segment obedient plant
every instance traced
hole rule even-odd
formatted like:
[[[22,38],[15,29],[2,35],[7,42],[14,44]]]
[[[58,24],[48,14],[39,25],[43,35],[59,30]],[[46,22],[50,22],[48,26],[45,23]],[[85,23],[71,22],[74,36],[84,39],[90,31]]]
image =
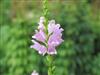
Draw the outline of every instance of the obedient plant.
[[[36,28],[35,33],[32,37],[33,46],[32,44],[31,47],[32,48],[34,48],[37,52],[45,57],[46,57],[46,61],[48,62],[45,62],[49,65],[47,65],[48,67],[48,75],[54,75],[55,66],[54,63],[54,55],[58,53],[57,52],[56,47],[58,46],[63,42],[62,35],[63,28],[60,27],[60,24],[56,24],[55,21],[56,20],[52,20],[48,21],[47,14],[48,16],[47,1],[48,0],[43,0],[43,10],[44,8],[43,12],[43,16],[39,18],[41,19],[40,20],[38,24],[39,24],[37,30]],[[34,75],[34,71],[32,74]]]
[[[40,20],[39,25],[37,30],[35,30],[35,34],[31,37],[33,38],[32,41],[34,44],[30,47],[33,48],[38,51],[39,54],[45,55],[46,53],[50,55],[57,54],[56,47],[62,43],[63,41],[62,37],[62,33],[63,29],[61,27],[60,29],[60,24],[56,24],[55,21],[56,20],[53,20],[49,21],[48,26],[48,28],[46,32],[46,28],[44,24],[45,22],[45,18],[44,17],[40,17]]]

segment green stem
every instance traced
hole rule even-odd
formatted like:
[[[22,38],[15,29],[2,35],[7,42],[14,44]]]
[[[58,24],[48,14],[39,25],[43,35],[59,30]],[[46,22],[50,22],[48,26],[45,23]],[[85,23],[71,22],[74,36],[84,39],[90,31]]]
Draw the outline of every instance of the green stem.
[[[47,8],[48,4],[48,0],[43,0],[43,15],[45,18],[45,23],[44,24],[46,28],[46,32],[47,32],[48,24],[47,26],[48,22],[48,6]]]
[[[46,57],[48,65],[48,75],[54,75],[55,68],[54,63],[54,57],[50,55],[47,55]]]
[[[48,14],[48,6],[47,8],[48,4],[48,0],[43,0],[43,15],[47,20]]]
[[[54,56],[50,55],[47,55],[46,58],[47,62],[46,62],[48,66],[48,75],[54,75],[55,66],[54,65]],[[45,31],[47,34],[48,36],[48,6],[47,8],[48,4],[48,0],[43,0],[43,15],[45,18],[45,23],[44,23],[46,30]]]

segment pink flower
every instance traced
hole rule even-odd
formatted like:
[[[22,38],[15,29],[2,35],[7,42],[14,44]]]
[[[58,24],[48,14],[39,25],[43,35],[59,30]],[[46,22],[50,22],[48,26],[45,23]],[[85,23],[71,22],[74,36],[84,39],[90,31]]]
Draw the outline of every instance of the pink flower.
[[[38,29],[43,30],[45,29],[45,27],[43,23],[45,22],[45,18],[44,17],[40,17],[40,19]]]
[[[39,41],[44,42],[45,42],[46,38],[46,35],[43,30],[39,30],[38,32],[36,29],[36,34],[33,36],[31,37]]]
[[[44,17],[40,17],[40,22],[39,23],[38,30],[36,30],[35,34],[32,36],[33,40],[32,40],[34,44],[30,47],[36,49],[37,52],[38,50],[39,54],[45,55],[46,53],[52,55],[53,54],[57,54],[56,47],[62,43],[63,41],[62,37],[62,33],[63,29],[61,27],[60,29],[60,24],[55,24],[55,20],[53,20],[49,21],[48,26],[48,34],[46,34],[45,29],[44,23],[45,21]]]
[[[31,75],[39,75],[39,73],[38,73],[34,70]]]
[[[47,51],[47,48],[43,45],[42,45],[34,40],[31,41],[35,44],[30,47],[33,48],[37,50],[39,54],[40,54],[44,55]]]
[[[57,52],[54,45],[52,44],[48,44],[48,49],[47,54],[54,55],[52,54],[57,54]]]

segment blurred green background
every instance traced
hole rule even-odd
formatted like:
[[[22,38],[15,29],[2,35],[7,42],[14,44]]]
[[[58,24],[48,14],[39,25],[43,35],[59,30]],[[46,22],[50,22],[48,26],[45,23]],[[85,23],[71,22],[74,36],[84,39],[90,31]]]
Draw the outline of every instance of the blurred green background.
[[[49,19],[56,19],[56,22],[61,24],[62,28],[64,28],[63,36],[64,42],[64,43],[57,48],[58,53],[55,57],[55,62],[56,66],[55,75],[100,75],[100,0],[49,0],[48,9],[49,7]],[[34,49],[30,49],[30,45],[32,44],[31,39],[31,37],[33,34],[36,27],[37,29],[39,18],[42,14],[42,0],[0,0],[0,75],[31,75],[32,70],[37,70],[40,74],[41,75],[47,75],[47,68],[45,64],[44,57],[38,54]]]

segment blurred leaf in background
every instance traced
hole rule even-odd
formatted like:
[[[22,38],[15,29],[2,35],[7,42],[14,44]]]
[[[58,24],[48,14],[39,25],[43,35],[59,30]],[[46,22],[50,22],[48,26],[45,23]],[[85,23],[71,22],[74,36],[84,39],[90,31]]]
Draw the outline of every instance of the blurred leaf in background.
[[[56,56],[55,60],[56,68],[55,75],[100,75],[100,26],[100,1],[98,0],[49,0],[49,5],[48,3],[49,11],[49,19],[56,19],[57,22],[61,24],[61,25],[64,29],[63,38],[65,40],[63,44],[57,49],[58,53]],[[41,75],[47,75],[47,71],[45,63],[45,61],[43,61],[43,56],[39,55],[38,55],[36,51],[32,49],[30,49],[31,41],[31,37],[34,33],[35,28],[38,26],[38,22],[39,18],[42,14],[42,1],[40,0],[1,0],[0,3],[0,75],[30,75],[33,70],[37,70],[40,74]]]

